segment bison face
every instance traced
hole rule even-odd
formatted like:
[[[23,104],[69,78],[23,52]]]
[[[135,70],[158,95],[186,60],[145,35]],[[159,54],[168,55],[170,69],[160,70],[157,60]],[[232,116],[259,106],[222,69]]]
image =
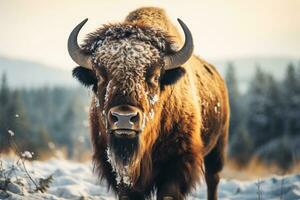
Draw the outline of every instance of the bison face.
[[[74,68],[74,74],[84,85],[92,85],[98,102],[99,114],[109,136],[110,146],[115,154],[123,160],[127,160],[138,150],[139,138],[148,124],[154,119],[157,109],[161,94],[165,86],[176,82],[184,73],[184,68],[177,68],[167,72],[163,68],[164,64],[159,51],[151,45],[144,42],[133,39],[125,39],[117,41],[106,41],[94,51],[93,60],[93,69],[88,71],[81,68]]]
[[[157,109],[161,109],[162,104],[158,103],[166,85],[174,84],[179,78],[183,76],[185,71],[179,66],[186,62],[192,54],[193,48],[192,36],[185,24],[179,20],[185,34],[186,40],[182,49],[170,55],[159,48],[154,43],[160,40],[156,38],[150,43],[147,34],[150,31],[144,33],[140,30],[130,31],[130,26],[124,28],[126,33],[122,34],[122,28],[118,27],[111,33],[111,29],[107,30],[103,37],[94,42],[91,48],[92,50],[91,54],[89,55],[81,49],[77,43],[77,36],[79,31],[86,21],[86,20],[74,28],[69,38],[68,45],[69,52],[74,61],[81,66],[74,69],[73,74],[80,82],[87,86],[93,86],[99,111],[100,120],[106,130],[109,140],[109,145],[117,157],[124,161],[128,161],[132,156],[139,146],[139,136],[147,133],[143,132],[155,117]]]

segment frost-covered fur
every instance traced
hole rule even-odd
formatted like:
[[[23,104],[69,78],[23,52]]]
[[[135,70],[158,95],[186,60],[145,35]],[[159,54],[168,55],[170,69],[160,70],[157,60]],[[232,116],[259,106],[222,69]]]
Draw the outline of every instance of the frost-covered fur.
[[[106,25],[103,27],[92,33],[91,32],[83,45],[83,50],[88,54],[93,54],[97,48],[103,44],[103,42],[114,41],[125,39],[133,39],[138,41],[142,41],[146,43],[151,45],[156,48],[162,53],[168,52],[172,50],[176,50],[171,37],[160,29],[156,29],[150,26],[145,26],[147,25],[136,23],[130,22],[126,22],[122,24],[116,24]]]
[[[127,38],[115,41],[113,40],[105,40],[99,47],[95,49],[94,58],[95,63],[101,66],[104,66],[108,73],[112,75],[112,76],[120,81],[117,81],[123,85],[118,85],[118,87],[122,87],[124,93],[139,92],[135,95],[139,96],[142,91],[145,80],[145,74],[148,66],[149,66],[153,63],[157,63],[160,58],[159,54],[159,50],[152,46],[152,45],[145,42],[141,42],[134,38]]]

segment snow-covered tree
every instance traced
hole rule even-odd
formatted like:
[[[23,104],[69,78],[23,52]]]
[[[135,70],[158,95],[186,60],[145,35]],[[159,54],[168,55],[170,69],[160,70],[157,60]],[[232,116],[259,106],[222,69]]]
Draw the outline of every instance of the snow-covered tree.
[[[242,115],[241,96],[238,87],[237,79],[236,76],[235,69],[232,63],[229,63],[227,67],[226,72],[225,78],[227,85],[229,95],[230,111],[231,112],[230,119],[230,128],[229,135],[230,141],[233,136],[237,133],[237,130],[242,123],[243,113]]]
[[[296,71],[295,67],[292,63],[288,65],[285,77],[283,84],[282,91],[284,98],[283,97],[284,109],[285,109],[284,114],[285,119],[284,130],[285,134],[290,135],[299,135],[300,133],[300,125],[299,121],[300,117],[300,79]]]
[[[271,133],[268,132],[268,126],[270,122],[268,116],[267,111],[267,107],[270,103],[270,100],[267,95],[268,91],[268,75],[263,72],[259,66],[258,66],[255,74],[253,79],[250,83],[249,91],[247,96],[248,100],[247,121],[247,128],[251,136],[254,140],[254,147],[258,147],[265,143],[269,138]]]
[[[265,111],[268,122],[266,129],[267,133],[269,133],[270,137],[269,139],[271,140],[277,137],[280,137],[283,133],[284,126],[283,124],[284,118],[283,111],[284,113],[283,102],[283,97],[281,93],[280,86],[279,82],[274,79],[272,75],[268,75],[268,85],[266,93],[267,97],[267,102],[265,106]]]
[[[0,92],[0,143],[1,141],[0,147],[0,151],[7,151],[9,148],[9,139],[11,132],[16,133],[14,137],[20,144],[20,148],[25,148],[26,141],[30,141],[30,137],[25,137],[28,136],[28,122],[27,118],[24,113],[24,107],[21,101],[19,92],[10,90],[7,83],[7,79],[5,74],[3,74],[1,79]]]

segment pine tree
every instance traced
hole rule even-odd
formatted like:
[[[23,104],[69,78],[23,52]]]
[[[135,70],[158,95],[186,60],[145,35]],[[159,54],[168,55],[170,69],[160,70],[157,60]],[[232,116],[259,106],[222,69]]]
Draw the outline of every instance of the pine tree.
[[[283,100],[279,84],[273,77],[272,75],[268,75],[268,86],[267,93],[266,116],[268,119],[267,132],[273,135],[272,139],[275,139],[275,137],[279,137],[283,134],[284,130],[284,118],[283,114],[284,110],[283,104]]]
[[[66,145],[68,154],[67,156],[70,158],[74,157],[73,156],[74,150],[75,137],[76,138],[80,129],[81,124],[78,118],[79,114],[79,104],[78,99],[75,99],[71,101],[60,122],[61,126],[60,125],[60,130],[61,136],[56,141],[62,145]]]
[[[6,114],[7,114],[9,99],[10,91],[7,84],[7,78],[5,73],[3,73],[1,77],[0,94],[0,152],[6,150],[7,150],[8,137],[9,137],[8,133],[8,129],[7,124],[8,122]]]
[[[0,149],[2,151],[9,151],[9,139],[10,135],[9,135],[8,131],[12,131],[15,133],[14,138],[19,145],[21,149],[26,146],[26,145],[31,138],[28,135],[29,126],[27,118],[24,111],[24,107],[21,100],[19,91],[11,91],[7,84],[7,79],[4,73],[1,80],[0,99],[0,106],[1,104],[0,113],[0,140],[1,144]]]
[[[16,90],[11,92],[9,100],[8,109],[6,115],[8,121],[7,124],[8,129],[12,130],[16,133],[14,137],[21,149],[28,150],[29,145],[28,144],[34,139],[31,131],[29,121],[27,117],[23,103],[20,95],[20,91]]]
[[[6,104],[7,104],[8,100],[9,92],[9,90],[7,82],[7,78],[6,73],[3,73],[1,78],[1,82],[0,97],[0,101],[1,105]]]
[[[246,127],[245,122],[246,118],[245,117],[245,108],[246,103],[239,91],[238,84],[234,67],[232,63],[229,63],[227,69],[225,78],[226,80],[229,95],[231,115],[230,122],[229,145],[229,157],[237,162],[241,166],[245,166],[250,160],[253,150],[253,138],[249,134]]]
[[[268,124],[270,123],[267,112],[267,105],[269,101],[267,94],[268,88],[268,76],[261,70],[259,66],[258,66],[254,77],[250,84],[248,99],[249,100],[248,105],[247,127],[250,135],[254,138],[254,148],[258,147],[270,140],[270,134],[272,134],[268,132]]]
[[[284,129],[285,133],[286,134],[292,136],[298,135],[300,132],[300,127],[299,123],[300,115],[300,82],[295,67],[291,62],[288,66],[282,88],[284,97],[285,121]]]
[[[227,85],[229,95],[230,109],[231,114],[230,117],[230,126],[229,135],[230,141],[233,136],[237,133],[237,130],[242,123],[242,108],[240,102],[241,102],[236,75],[234,67],[232,63],[229,63],[227,67],[225,78]]]

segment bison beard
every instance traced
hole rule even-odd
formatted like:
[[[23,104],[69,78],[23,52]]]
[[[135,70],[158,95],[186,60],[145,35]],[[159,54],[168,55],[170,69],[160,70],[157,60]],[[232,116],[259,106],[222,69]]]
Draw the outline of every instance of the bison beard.
[[[151,196],[156,189],[157,200],[182,200],[200,182],[200,178],[205,177],[209,200],[216,200],[219,180],[219,174],[223,167],[227,142],[229,119],[229,106],[226,85],[214,67],[205,61],[193,55],[193,41],[190,31],[182,21],[178,20],[185,34],[185,40],[182,48],[178,50],[175,43],[181,44],[182,40],[177,30],[169,20],[162,9],[152,8],[140,8],[130,13],[122,24],[107,25],[88,35],[82,47],[77,44],[77,34],[87,20],[85,20],[75,27],[68,40],[68,49],[71,57],[79,66],[73,70],[73,76],[79,80],[83,85],[92,87],[94,94],[90,112],[91,138],[94,152],[93,156],[95,167],[100,177],[104,178],[120,199],[142,200]]]
[[[120,137],[113,135],[112,134],[109,138],[109,147],[113,152],[117,160],[122,162],[123,165],[126,165],[130,163],[132,156],[133,158],[134,153],[138,151],[138,147],[139,139],[138,137],[130,138],[124,137]]]

